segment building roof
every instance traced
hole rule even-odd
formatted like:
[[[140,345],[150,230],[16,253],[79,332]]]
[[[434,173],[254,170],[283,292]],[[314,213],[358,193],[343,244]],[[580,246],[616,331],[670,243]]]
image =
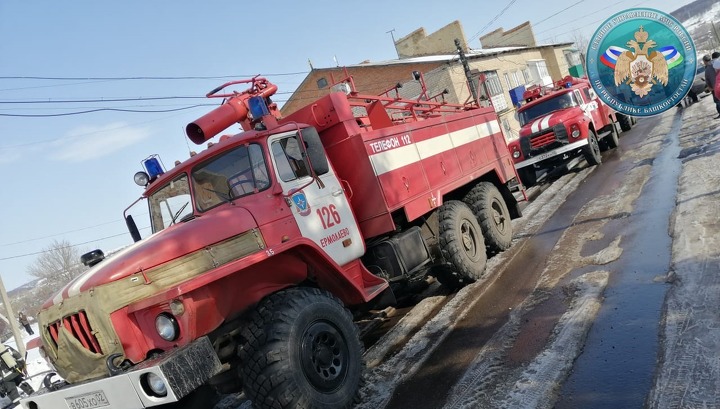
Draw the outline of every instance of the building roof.
[[[457,54],[443,54],[439,55],[434,55],[422,56],[398,59],[378,61],[366,61],[358,64],[346,65],[348,68],[392,65],[399,64],[412,64],[434,62],[446,62],[459,59]],[[522,51],[531,50],[548,47],[566,47],[572,45],[572,42],[562,43],[543,44],[533,47],[523,47],[519,46],[511,47],[502,47],[478,49],[471,49],[465,54],[468,59],[480,58],[490,56],[507,53],[515,51]],[[319,70],[328,69],[335,69],[338,67],[327,67],[323,68],[314,68]]]

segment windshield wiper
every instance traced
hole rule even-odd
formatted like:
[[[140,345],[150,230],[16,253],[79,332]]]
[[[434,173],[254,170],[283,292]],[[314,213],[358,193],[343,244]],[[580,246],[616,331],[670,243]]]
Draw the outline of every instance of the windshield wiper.
[[[188,206],[190,202],[188,201],[175,213],[171,220],[170,226],[171,225],[175,224],[176,220],[184,209]]]

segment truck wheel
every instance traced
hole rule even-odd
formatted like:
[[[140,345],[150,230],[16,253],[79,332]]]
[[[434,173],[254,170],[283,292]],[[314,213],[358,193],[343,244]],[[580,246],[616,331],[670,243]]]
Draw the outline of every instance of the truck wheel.
[[[481,182],[476,185],[465,197],[463,201],[470,206],[480,225],[486,246],[492,252],[498,252],[503,251],[510,247],[512,239],[512,231],[511,220],[507,206],[502,196],[496,187],[491,182]]]
[[[628,116],[623,114],[616,114],[616,116],[620,125],[622,131],[627,131],[631,130],[633,123],[631,117]]]
[[[440,229],[439,234],[439,245],[444,258],[464,283],[473,282],[482,276],[485,268],[487,257],[482,231],[475,216],[469,207],[461,201],[452,200],[444,203],[439,210]]]
[[[588,141],[588,145],[583,148],[583,154],[588,164],[592,166],[600,164],[602,160],[600,150],[599,144],[595,132],[589,129]]]
[[[522,184],[527,188],[534,186],[537,182],[537,175],[535,169],[531,166],[518,169],[517,170],[518,175]]]
[[[271,295],[262,300],[251,314],[250,322],[242,332],[244,342],[239,352],[244,393],[253,401],[253,407],[258,409],[265,408],[350,408],[357,398],[361,380],[363,347],[360,342],[358,332],[351,315],[334,296],[324,291],[313,288],[290,288]]]
[[[619,145],[619,133],[615,124],[611,123],[612,130],[610,135],[608,135],[604,138],[605,142],[605,143],[609,149],[614,149],[618,147]]]

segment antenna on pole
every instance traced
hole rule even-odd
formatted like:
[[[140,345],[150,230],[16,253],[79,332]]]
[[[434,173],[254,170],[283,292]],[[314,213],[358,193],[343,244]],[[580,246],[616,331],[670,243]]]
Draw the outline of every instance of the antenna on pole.
[[[385,32],[388,33],[392,36],[391,37],[393,42],[393,46],[395,49],[399,59],[399,54],[397,51],[396,42],[394,37],[394,33],[395,29],[394,28]]]

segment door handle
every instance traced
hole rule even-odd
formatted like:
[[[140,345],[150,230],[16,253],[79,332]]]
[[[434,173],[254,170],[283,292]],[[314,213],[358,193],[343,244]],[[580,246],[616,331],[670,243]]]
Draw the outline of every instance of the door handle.
[[[341,188],[332,192],[332,195],[336,197],[342,195],[344,193],[342,189]]]

